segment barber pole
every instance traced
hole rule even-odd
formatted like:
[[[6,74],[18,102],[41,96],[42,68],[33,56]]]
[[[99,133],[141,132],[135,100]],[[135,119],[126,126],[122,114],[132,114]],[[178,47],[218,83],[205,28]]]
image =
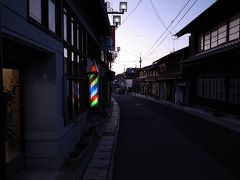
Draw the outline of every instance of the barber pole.
[[[98,106],[99,102],[99,77],[96,65],[94,64],[93,64],[90,71],[89,78],[89,84],[90,88],[89,86],[90,98],[90,107],[94,107]]]

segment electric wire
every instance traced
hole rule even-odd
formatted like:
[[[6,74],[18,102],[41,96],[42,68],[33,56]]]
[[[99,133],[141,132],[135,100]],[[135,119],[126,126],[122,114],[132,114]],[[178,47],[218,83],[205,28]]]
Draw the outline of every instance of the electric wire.
[[[185,8],[189,3],[191,0],[188,0],[187,2],[175,17],[171,22],[170,24],[165,30],[159,37],[155,42],[151,48],[149,49],[144,57],[146,57],[148,54],[149,56],[149,54],[152,50],[154,47],[164,35],[166,32],[168,28],[169,30],[169,28],[174,22]]]
[[[196,3],[198,0],[195,0],[194,2],[188,9],[185,13],[180,19],[174,26],[171,31],[173,31],[176,27],[182,20],[191,9]],[[162,38],[162,40],[155,48],[155,50],[151,51],[150,54],[152,54],[165,40],[169,35],[169,34],[165,36],[163,40]],[[164,34],[166,31],[166,29],[163,34],[164,36]],[[188,0],[187,4],[189,2]],[[176,19],[177,18],[173,19],[176,20]],[[172,24],[173,23],[169,24],[172,25]],[[180,14],[179,12],[178,14]],[[157,44],[156,42],[155,44]]]
[[[152,7],[156,16],[161,23],[163,25],[166,30],[167,31],[172,35],[171,31],[167,28],[169,28],[169,26],[167,27],[164,22],[161,18],[159,14],[158,15],[158,11],[157,11],[155,6],[152,1],[153,0],[149,0]]]

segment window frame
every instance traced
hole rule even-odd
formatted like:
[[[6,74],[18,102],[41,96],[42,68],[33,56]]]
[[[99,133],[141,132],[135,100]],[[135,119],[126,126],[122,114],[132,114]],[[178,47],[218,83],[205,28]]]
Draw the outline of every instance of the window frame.
[[[198,53],[199,53],[206,50],[212,49],[218,46],[223,44],[228,43],[235,40],[240,38],[240,14],[236,14],[238,15],[233,16],[227,20],[225,21],[224,21],[214,28],[209,29],[211,30],[205,31],[205,32],[198,35],[197,46]],[[232,26],[231,27],[231,22],[235,22],[233,21],[238,20],[238,23]],[[236,38],[231,38],[231,35],[237,34],[235,33],[239,33],[238,34]],[[231,34],[231,29],[233,29],[234,28],[238,29],[232,33]],[[210,35],[208,40],[207,36]],[[212,34],[215,33],[217,34]]]
[[[218,45],[224,44],[224,43],[228,42],[228,38],[227,40],[228,34],[228,23],[223,23],[219,25],[218,28],[218,38],[217,42],[218,40]],[[223,35],[223,37],[219,37],[222,36]]]
[[[229,30],[228,28],[229,32],[228,37],[229,41],[234,41],[236,39],[240,38],[240,14],[239,14],[235,16],[231,18],[230,17],[229,24]],[[231,39],[231,36],[235,35],[233,34],[238,34],[238,37],[236,38]],[[234,28],[239,29],[235,32],[231,33],[231,30]],[[232,27],[231,24],[232,23],[237,20],[238,20],[238,23],[233,25]]]
[[[42,22],[43,17],[41,16],[43,16],[42,12],[43,4],[43,0],[39,0],[40,2],[41,7],[40,12],[41,13],[40,16],[41,20],[40,18],[40,22],[32,16],[31,16],[30,1],[35,1],[33,0],[28,0],[27,3],[28,1],[27,5],[28,9],[27,7],[28,15],[28,17],[35,21],[39,24],[43,23]]]
[[[48,0],[48,14],[47,12],[48,16],[48,28],[51,32],[55,34],[56,32],[56,26],[57,18],[56,20],[57,14],[56,5],[56,1],[54,0]],[[55,30],[51,29],[50,24],[50,12],[49,14],[50,8],[50,3],[49,5],[50,1],[54,6],[54,14],[53,12],[54,16],[54,29]]]
[[[62,25],[61,21],[62,11],[61,12],[62,4],[62,0],[55,0],[55,32],[52,31],[49,27],[49,3],[48,5],[49,0],[41,0],[41,22],[38,21],[32,17],[31,18],[30,11],[30,0],[27,0],[27,20],[32,24],[40,29],[51,36],[60,41],[61,41],[62,37],[61,38],[62,31],[61,29]],[[50,0],[52,1],[54,0]]]
[[[67,28],[65,36],[67,35],[67,42],[64,38],[65,29],[64,31],[64,22],[63,23],[63,41],[64,49],[67,49],[67,58],[64,58],[63,68],[64,76],[65,81],[70,81],[71,87],[66,83],[63,84],[63,89],[69,88],[71,94],[69,100],[70,102],[66,101],[67,97],[66,91],[64,89],[63,92],[64,92],[63,97],[65,101],[63,105],[65,111],[68,110],[68,112],[64,112],[64,122],[65,126],[67,125],[76,118],[83,112],[88,108],[88,79],[86,71],[86,62],[87,52],[82,49],[87,47],[87,39],[85,42],[84,34],[88,34],[86,30],[81,24],[79,20],[68,6],[65,3],[63,7],[62,20],[64,21],[64,15],[66,15],[67,23],[66,29]],[[77,34],[77,29],[79,32],[79,37]],[[78,47],[77,42],[80,42]],[[72,22],[73,24],[73,29],[72,26]],[[67,73],[66,71],[67,68]]]
[[[209,30],[208,32],[204,33],[204,50],[212,49],[211,48],[211,34]]]

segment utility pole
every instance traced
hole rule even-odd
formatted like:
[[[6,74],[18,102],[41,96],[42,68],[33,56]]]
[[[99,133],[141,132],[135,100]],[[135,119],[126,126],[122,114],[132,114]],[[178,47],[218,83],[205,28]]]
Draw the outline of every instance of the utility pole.
[[[141,67],[142,60],[141,57],[141,52],[140,55],[140,59],[139,61],[140,65],[140,69]]]

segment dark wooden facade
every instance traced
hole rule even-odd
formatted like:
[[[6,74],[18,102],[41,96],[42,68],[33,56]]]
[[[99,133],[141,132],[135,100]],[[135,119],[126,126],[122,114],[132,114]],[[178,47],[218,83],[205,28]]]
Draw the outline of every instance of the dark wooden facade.
[[[175,35],[179,37],[190,32],[189,42],[189,46],[178,51],[172,53],[156,61],[150,66],[144,67],[139,70],[139,76],[136,80],[138,88],[138,92],[156,97],[157,99],[161,99],[171,101],[175,103],[191,106],[198,106],[217,113],[224,113],[238,115],[240,114],[240,60],[240,8],[236,1],[232,0],[226,1],[222,0],[218,0],[190,23]]]
[[[137,87],[138,91],[137,92],[149,95],[154,97],[158,99],[167,100],[180,104],[184,104],[186,100],[185,99],[185,86],[183,82],[182,75],[182,67],[181,62],[188,57],[189,51],[188,46],[182,49],[165,56],[162,58],[154,62],[153,64],[146,67],[142,68],[137,72],[139,72],[139,76],[136,80]]]
[[[239,67],[240,51],[240,9],[236,2],[237,1],[228,1],[218,0],[210,7],[180,31],[176,35],[181,36],[187,33],[192,33],[189,40],[191,57],[183,61],[184,77],[188,83],[187,89],[189,98],[188,103],[190,105],[200,105],[214,111],[221,113],[227,113],[240,114],[240,72]]]

